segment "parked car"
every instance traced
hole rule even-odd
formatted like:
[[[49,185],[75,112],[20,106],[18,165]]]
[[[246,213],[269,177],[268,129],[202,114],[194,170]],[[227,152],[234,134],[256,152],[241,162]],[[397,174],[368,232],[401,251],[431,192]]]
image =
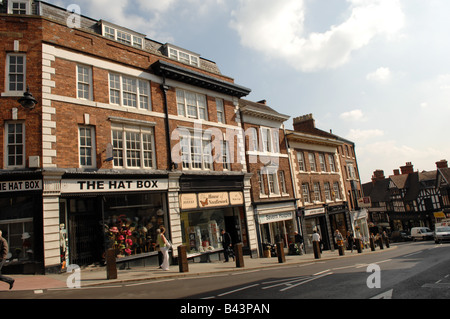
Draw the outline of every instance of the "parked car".
[[[430,240],[434,238],[434,233],[427,227],[413,227],[411,230],[411,236],[414,241],[417,240]]]
[[[437,226],[434,233],[434,237],[435,243],[440,243],[444,241],[450,241],[450,226]]]
[[[399,242],[408,241],[412,240],[411,236],[408,232],[404,231],[394,231],[391,233],[390,240],[393,242]]]

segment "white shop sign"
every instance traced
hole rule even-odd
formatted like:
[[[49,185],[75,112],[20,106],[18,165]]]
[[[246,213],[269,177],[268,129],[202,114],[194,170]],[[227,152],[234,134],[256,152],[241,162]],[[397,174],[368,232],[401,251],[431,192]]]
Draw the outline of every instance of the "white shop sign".
[[[88,180],[62,180],[61,185],[61,193],[73,193],[106,192],[137,191],[151,191],[168,190],[168,179],[129,179],[125,180],[121,179],[107,179],[103,180],[99,179],[90,179]]]
[[[38,190],[42,190],[42,180],[24,180],[22,181],[8,181],[0,182],[0,192],[8,192],[27,191]]]
[[[259,215],[259,223],[262,224],[270,223],[275,222],[286,220],[291,220],[293,217],[293,212],[279,212],[281,213],[276,213]]]

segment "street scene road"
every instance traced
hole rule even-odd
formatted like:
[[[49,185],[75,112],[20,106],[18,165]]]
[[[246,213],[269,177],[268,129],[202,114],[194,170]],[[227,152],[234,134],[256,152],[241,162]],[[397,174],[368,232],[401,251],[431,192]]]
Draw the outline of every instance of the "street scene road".
[[[0,292],[0,298],[55,299],[166,299],[217,300],[225,299],[230,300],[311,299],[450,299],[450,244],[436,244],[432,241],[417,242],[399,243],[379,253],[370,254],[346,253],[347,257],[330,260],[317,260],[307,263],[285,265],[281,264],[276,267],[226,272],[214,274],[196,275],[156,280],[129,282],[76,289],[63,288],[57,289],[47,289],[38,293],[34,291],[18,291]]]

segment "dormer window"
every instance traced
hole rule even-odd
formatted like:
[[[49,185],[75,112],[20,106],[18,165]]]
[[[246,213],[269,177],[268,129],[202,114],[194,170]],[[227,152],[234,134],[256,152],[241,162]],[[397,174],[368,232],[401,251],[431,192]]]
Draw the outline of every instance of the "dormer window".
[[[11,14],[20,14],[22,15],[31,14],[31,7],[30,0],[14,0],[8,2],[8,13]]]
[[[108,22],[101,20],[102,30],[102,35],[107,38],[114,40],[118,42],[138,48],[143,50],[143,46],[145,35],[120,27]]]
[[[167,44],[166,46],[167,50],[167,55],[168,57],[184,63],[199,67],[199,55],[195,53],[182,49],[172,45]]]

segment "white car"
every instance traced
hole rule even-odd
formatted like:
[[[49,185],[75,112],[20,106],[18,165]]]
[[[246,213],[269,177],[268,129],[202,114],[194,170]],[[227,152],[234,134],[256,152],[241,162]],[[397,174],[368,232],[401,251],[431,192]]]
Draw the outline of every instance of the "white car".
[[[440,243],[444,241],[450,241],[450,226],[440,226],[436,227],[434,234],[435,243]]]
[[[419,240],[429,240],[433,239],[434,235],[434,233],[427,227],[413,227],[411,230],[411,236],[414,241]]]

